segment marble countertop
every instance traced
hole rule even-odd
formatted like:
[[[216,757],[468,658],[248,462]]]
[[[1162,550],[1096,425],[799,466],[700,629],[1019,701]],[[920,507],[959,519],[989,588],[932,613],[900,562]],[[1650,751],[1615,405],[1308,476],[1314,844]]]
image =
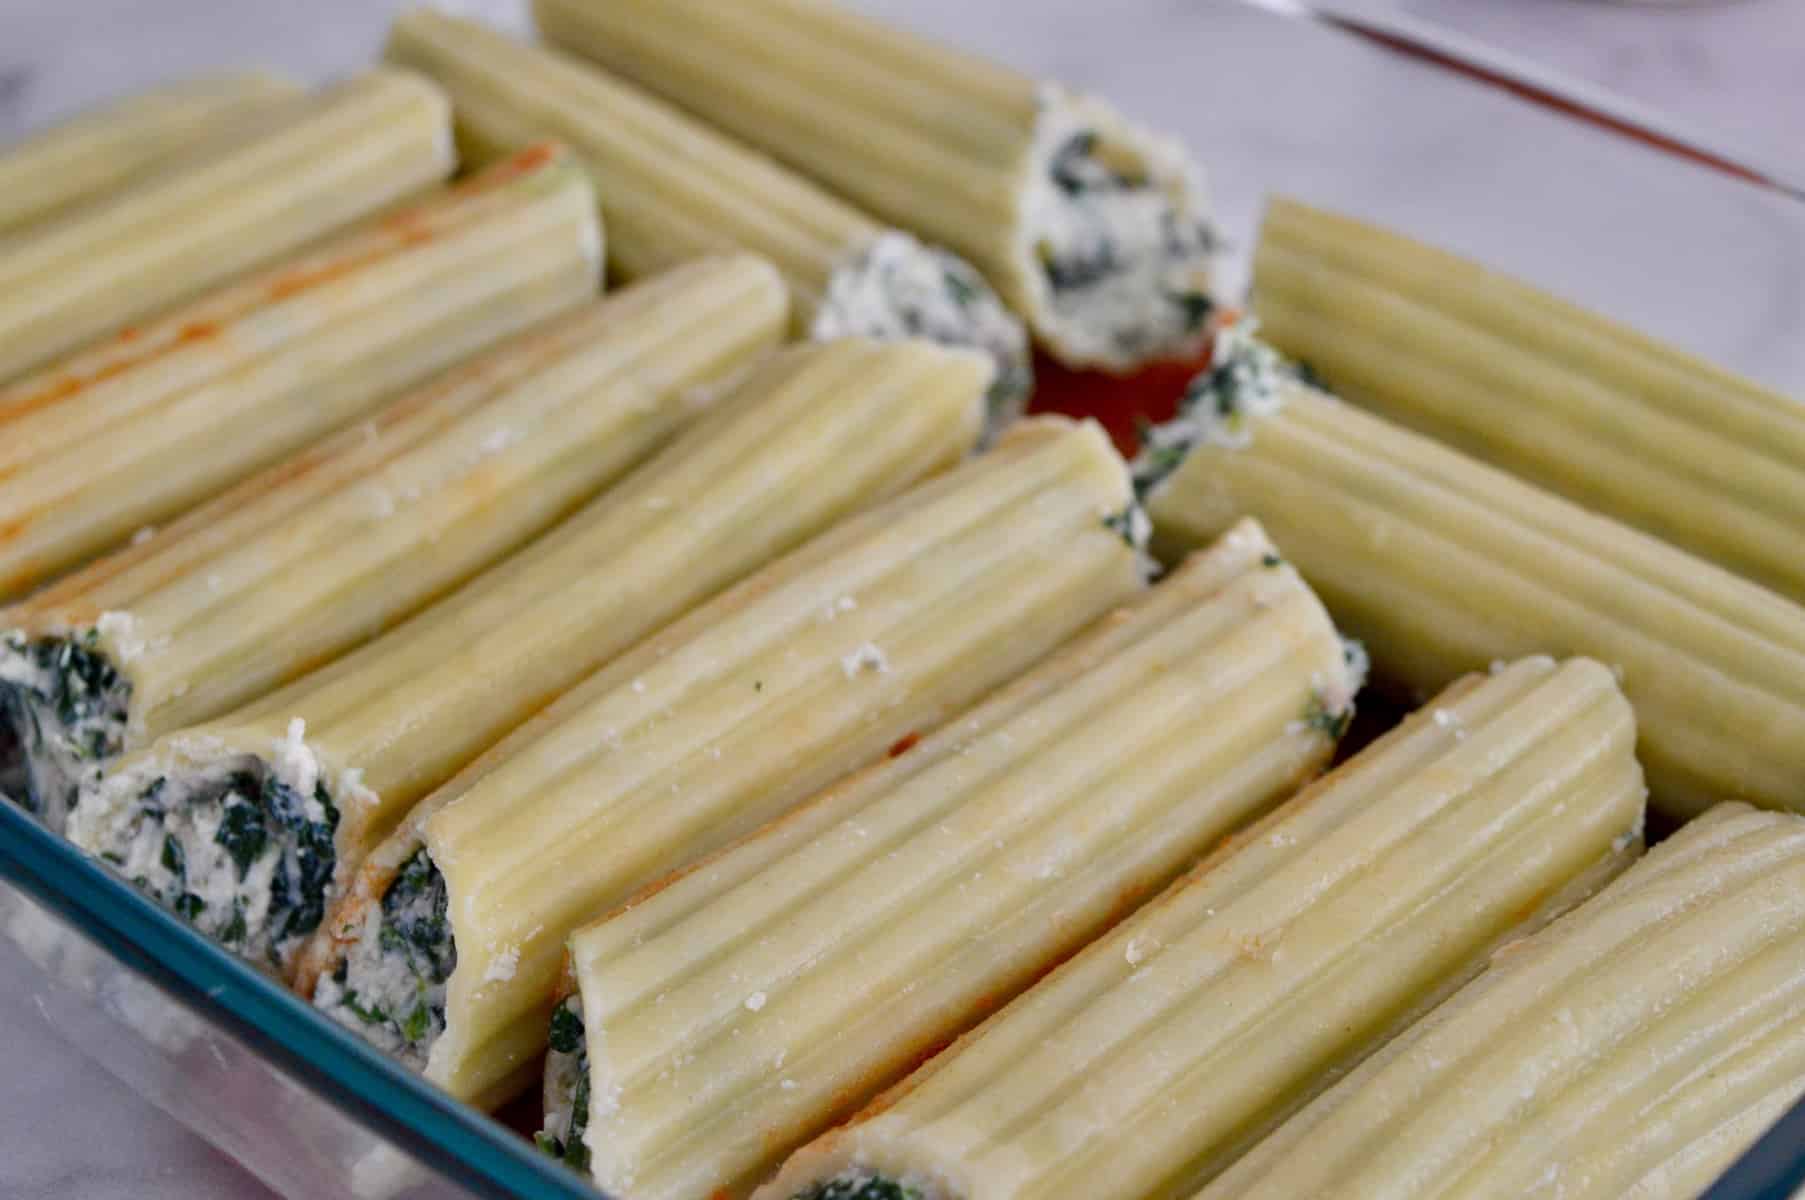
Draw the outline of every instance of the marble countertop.
[[[1326,199],[1507,267],[1805,397],[1805,204],[1696,168],[1674,166],[1653,153],[1551,116],[1504,113],[1515,101],[1477,86],[1420,104],[1425,68],[1379,50],[1348,51],[1222,0],[1111,0],[1106,26],[1097,0],[869,0],[869,5],[1032,69],[1096,88],[1188,138],[1212,168],[1226,229],[1245,243],[1268,187]],[[1407,17],[1474,37],[1612,91],[1743,154],[1805,177],[1798,118],[1805,110],[1805,9],[1793,0],[1685,7],[1605,5],[1569,0],[1326,0],[1343,11]],[[318,77],[367,59],[379,44],[390,4],[358,0],[163,0],[153,8],[136,0],[6,0],[0,7],[0,143],[97,98],[191,68],[252,61]],[[245,1172],[131,1093],[48,1029],[36,1008],[44,1002],[18,956],[0,955],[0,1195],[10,1200],[145,1200],[270,1196]],[[510,0],[466,0],[457,7],[520,20]]]

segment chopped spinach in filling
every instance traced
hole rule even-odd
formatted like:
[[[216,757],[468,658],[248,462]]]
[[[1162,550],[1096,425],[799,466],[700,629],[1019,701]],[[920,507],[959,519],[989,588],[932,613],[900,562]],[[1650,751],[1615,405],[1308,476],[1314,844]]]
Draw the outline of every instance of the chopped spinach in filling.
[[[854,1169],[846,1171],[827,1180],[816,1182],[794,1196],[791,1200],[924,1200],[924,1193],[922,1189],[874,1172]]]
[[[1355,639],[1342,638],[1342,671],[1332,680],[1318,680],[1302,719],[1302,724],[1333,741],[1338,740],[1346,733],[1353,720],[1357,696],[1364,686],[1370,669],[1370,660],[1364,645]]]
[[[1162,564],[1150,553],[1149,546],[1153,529],[1151,520],[1138,499],[1131,499],[1125,508],[1117,513],[1105,515],[1102,522],[1105,528],[1121,539],[1134,554],[1136,566],[1142,577],[1149,582],[1156,581],[1163,573]]]
[[[1141,430],[1141,448],[1131,468],[1137,493],[1145,498],[1177,468],[1198,444],[1237,449],[1250,444],[1257,419],[1276,413],[1283,405],[1285,385],[1306,380],[1301,371],[1254,335],[1257,327],[1250,319],[1223,327],[1216,335],[1210,368],[1190,382],[1175,418]]]
[[[1351,724],[1354,713],[1352,706],[1335,708],[1321,691],[1314,692],[1303,719],[1307,726],[1332,741],[1338,740],[1344,735]]]
[[[121,753],[132,686],[99,649],[97,632],[90,630],[76,636],[29,639],[17,632],[0,636],[0,791],[60,834],[83,781],[104,761]]]
[[[1136,501],[1131,501],[1121,512],[1105,516],[1103,522],[1104,526],[1119,537],[1131,549],[1140,554],[1145,553],[1151,533],[1151,522],[1142,506]]]
[[[336,866],[335,833],[340,815],[323,783],[304,793],[257,756],[243,755],[194,771],[115,776],[84,797],[71,822],[71,839],[110,863],[137,886],[210,937],[252,961],[280,968],[323,918]]]
[[[445,1029],[446,984],[457,963],[445,880],[423,845],[406,862],[380,901],[368,914],[357,941],[330,975],[316,985],[314,1004],[379,1048],[418,1070],[424,1069],[431,1047]]]
[[[942,249],[925,246],[906,234],[892,231],[881,236],[834,272],[810,332],[818,341],[853,335],[885,340],[921,338],[944,345],[980,350],[995,361],[997,374],[988,396],[987,440],[1022,413],[1033,382],[1026,331],[975,268],[962,259]]]
[[[584,1139],[590,1115],[590,1083],[587,1047],[580,995],[572,995],[554,1011],[551,1021],[544,1101],[545,1128],[534,1137],[540,1151],[587,1175],[591,1154]]]
[[[1151,359],[1189,356],[1199,350],[1215,307],[1207,291],[1210,261],[1218,245],[1214,229],[1201,211],[1203,186],[1195,168],[1174,152],[1151,143],[1131,148],[1126,137],[1114,136],[1080,104],[1053,92],[1044,98],[1038,144],[1040,172],[1029,207],[1034,252],[1047,284],[1050,304],[1060,321],[1064,341],[1101,364],[1126,370]]]

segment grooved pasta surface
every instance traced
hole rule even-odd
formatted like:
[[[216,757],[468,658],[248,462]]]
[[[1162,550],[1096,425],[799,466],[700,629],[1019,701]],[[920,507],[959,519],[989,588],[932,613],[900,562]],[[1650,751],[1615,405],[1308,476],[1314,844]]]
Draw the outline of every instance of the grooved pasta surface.
[[[1096,427],[1040,420],[1017,429],[989,453],[830,530],[692,613],[589,679],[434,798],[421,823],[425,843],[447,881],[460,961],[449,985],[446,1035],[435,1045],[427,1073],[463,1096],[480,1092],[505,1069],[536,1074],[567,933],[666,873],[752,830],[836,779],[875,759],[910,731],[930,729],[1017,673],[1141,585],[1134,554],[1102,519],[1128,497],[1121,463]],[[958,395],[961,408],[977,403],[987,374],[961,354],[968,373]],[[488,966],[506,955],[512,974],[496,982]],[[955,358],[920,346],[881,352]],[[931,393],[918,392],[911,409],[929,410]],[[871,414],[858,413],[849,428],[869,430]]]
[[[1318,367],[1348,399],[1719,564],[1799,602],[1805,602],[1805,557],[1799,553],[1800,530],[1805,527],[1805,412],[1797,402],[1495,273],[1372,226],[1280,199],[1269,207],[1256,256],[1255,303],[1266,336],[1281,349]]]
[[[27,236],[0,240],[0,380],[5,380],[119,326],[201,292],[238,272],[269,261],[450,173],[455,163],[448,107],[438,90],[411,73],[377,69],[280,109],[179,170],[153,176],[106,201]]]
[[[389,59],[427,73],[447,91],[454,105],[462,145],[480,159],[511,151],[542,137],[554,136],[567,143],[593,174],[609,231],[611,263],[616,272],[633,279],[707,253],[744,249],[768,258],[782,270],[796,297],[798,327],[806,327],[836,265],[880,234],[880,226],[843,202],[646,92],[543,48],[527,45],[475,23],[418,8],[396,21],[386,52]]]
[[[64,216],[71,207],[100,201],[136,178],[164,168],[169,161],[200,152],[214,139],[231,136],[232,130],[293,102],[301,87],[286,78],[258,72],[204,74],[133,93],[91,110],[8,147],[0,156],[0,236],[14,236]]]
[[[574,934],[570,948],[589,1032],[591,1095],[610,1097],[606,1112],[591,1116],[588,1137],[598,1184],[629,1195],[672,1198],[746,1192],[799,1143],[845,1116],[1125,914],[1238,825],[1277,802],[1327,761],[1334,739],[1301,719],[1322,691],[1348,688],[1340,644],[1324,612],[1251,523],[972,712],[609,920]]]
[[[1260,518],[1349,632],[1367,642],[1380,677],[1419,696],[1500,658],[1539,652],[1589,655],[1613,668],[1637,711],[1640,748],[1655,803],[1677,815],[1694,814],[1725,798],[1796,809],[1805,795],[1805,609],[1695,557],[1318,392],[1293,385],[1277,413],[1254,421],[1245,447],[1199,446],[1150,499],[1156,544],[1169,553],[1197,544],[1243,514]]]
[[[1805,820],[1728,803],[1692,821],[1597,897],[1537,936],[1502,950],[1487,973],[1293,1119],[1202,1194],[1198,1200],[1261,1200],[1330,1193],[1411,1198],[1544,1197],[1687,1200],[1701,1192],[1805,1090]]]
[[[583,180],[543,146],[447,191],[435,193],[132,329],[0,389],[0,596],[19,592],[217,494],[275,463],[464,357],[576,304],[595,291],[602,244]],[[126,552],[130,562],[161,550],[148,547]]]
[[[657,443],[639,396],[598,389],[580,372],[561,368],[633,306],[629,299],[516,338],[373,413],[368,420],[252,476],[150,537],[66,578],[0,617],[0,624],[42,635],[76,633],[103,625],[99,643],[131,685],[130,745],[220,714],[367,640],[526,541],[593,494]],[[584,301],[597,286],[600,242],[587,181],[554,157],[504,180],[482,180],[470,194],[399,215],[428,239],[446,241],[443,270],[483,270],[496,291],[481,306],[481,338]],[[155,466],[202,438],[223,458],[219,389],[144,406],[135,424],[184,424]],[[418,255],[402,254],[371,268],[394,273],[405,287],[435,286]],[[264,438],[281,427],[283,415],[247,405]],[[321,348],[314,342],[274,350],[303,357]],[[328,417],[333,404],[316,403],[309,423]],[[69,445],[73,453],[94,448],[89,436]],[[525,296],[508,286],[516,275],[531,289]]]
[[[1490,949],[1518,923],[1572,897],[1571,885],[1624,854],[1639,832],[1643,801],[1630,712],[1606,670],[1591,662],[1530,659],[1460,685],[1246,832],[1169,891],[916,1073],[852,1124],[803,1149],[758,1196],[783,1199],[850,1168],[921,1182],[933,1193],[970,1200],[1028,1197],[1184,1197],[1480,967]]]

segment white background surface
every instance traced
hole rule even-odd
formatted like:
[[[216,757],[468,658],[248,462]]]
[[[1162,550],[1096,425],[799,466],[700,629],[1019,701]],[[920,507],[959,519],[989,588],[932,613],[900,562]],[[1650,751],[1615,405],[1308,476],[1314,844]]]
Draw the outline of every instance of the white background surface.
[[[1182,132],[1212,167],[1227,230],[1240,241],[1251,238],[1260,195],[1271,186],[1335,202],[1493,261],[1805,397],[1805,207],[1698,171],[1670,171],[1651,155],[1562,125],[1495,121],[1502,98],[1478,91],[1459,105],[1411,104],[1413,67],[1383,55],[1322,57],[1336,66],[1333,80],[1312,73],[1312,42],[1274,70],[1275,56],[1221,56],[1220,45],[1258,45],[1268,29],[1223,0],[899,0],[874,5],[1031,69],[1102,89],[1130,109]],[[1595,5],[1563,0],[1339,0],[1345,8],[1389,12],[1402,8],[1617,91],[1750,155],[1805,172],[1805,1],[1765,0],[1678,9]],[[343,70],[375,53],[390,5],[369,0],[0,0],[0,143],[95,98],[193,68],[253,61],[313,77]],[[124,1089],[42,1025],[28,976],[0,971],[0,1200],[148,1200],[267,1196],[249,1177]],[[508,0],[466,0],[461,8],[509,12]]]

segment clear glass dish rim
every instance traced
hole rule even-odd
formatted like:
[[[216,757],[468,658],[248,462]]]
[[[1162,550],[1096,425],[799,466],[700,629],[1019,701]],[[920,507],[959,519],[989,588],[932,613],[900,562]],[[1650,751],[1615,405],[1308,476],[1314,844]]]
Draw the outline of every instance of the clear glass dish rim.
[[[81,931],[127,968],[143,976],[211,1024],[220,1025],[321,1100],[435,1170],[450,1170],[460,1187],[495,1200],[593,1200],[598,1193],[588,1183],[540,1154],[527,1140],[397,1064],[318,1013],[282,985],[208,940],[11,804],[0,802],[0,876]]]
[[[320,1100],[430,1167],[452,1174],[459,1187],[496,1200],[593,1200],[604,1193],[545,1157],[521,1136],[398,1065],[319,1013],[284,987],[206,939],[9,803],[0,802],[0,876],[88,936],[125,967],[145,977],[208,1022],[226,1029]],[[1804,1098],[1715,1181],[1699,1200],[1788,1200],[1805,1185],[1805,1103]],[[1713,163],[1709,148],[1688,146],[1658,125],[1629,129],[1621,119],[1533,82],[1515,89],[1522,104],[1546,108],[1695,167],[1702,164],[1804,205],[1805,198],[1785,185],[1748,174],[1726,158]],[[1304,0],[1235,0],[1238,4],[1321,28],[1343,38],[1377,44],[1478,87],[1496,82],[1497,68],[1482,61],[1464,63],[1431,45],[1413,46]]]

